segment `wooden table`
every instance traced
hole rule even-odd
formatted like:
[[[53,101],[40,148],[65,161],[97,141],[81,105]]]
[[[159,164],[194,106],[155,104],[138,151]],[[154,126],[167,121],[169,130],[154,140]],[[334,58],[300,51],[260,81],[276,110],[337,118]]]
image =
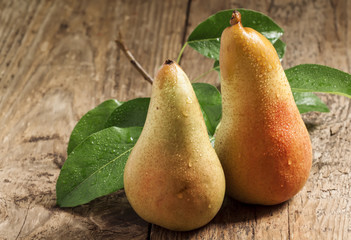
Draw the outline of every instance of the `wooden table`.
[[[330,113],[311,113],[302,115],[310,133],[314,150],[313,164],[309,180],[301,192],[288,202],[272,207],[244,205],[227,197],[220,212],[210,224],[198,230],[187,232],[173,232],[145,222],[136,215],[128,203],[123,190],[79,207],[62,209],[56,206],[55,184],[62,166],[67,156],[66,149],[71,131],[82,115],[105,100],[113,98],[124,101],[138,97],[149,97],[151,92],[151,85],[142,78],[114,42],[120,30],[123,34],[125,41],[136,58],[152,76],[166,58],[175,59],[187,37],[197,24],[219,10],[241,7],[257,10],[267,14],[286,30],[283,39],[287,44],[287,52],[283,62],[284,69],[302,63],[319,63],[351,73],[351,2],[347,0],[315,1],[286,0],[282,1],[216,1],[204,0],[172,1],[168,0],[152,1],[69,1],[12,1],[0,0],[0,199],[0,239],[351,239],[351,195],[350,191],[351,145],[351,101],[345,97],[319,94],[331,109]],[[188,47],[180,63],[192,80],[211,68],[212,62]],[[219,85],[217,73],[212,73],[198,81]]]

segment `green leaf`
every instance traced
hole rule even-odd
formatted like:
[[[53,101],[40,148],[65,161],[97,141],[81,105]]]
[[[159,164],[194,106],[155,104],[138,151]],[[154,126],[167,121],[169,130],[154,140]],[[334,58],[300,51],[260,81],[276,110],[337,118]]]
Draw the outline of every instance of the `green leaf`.
[[[113,111],[115,109],[123,103],[116,100],[113,99],[105,101],[96,107],[85,114],[79,121],[74,128],[71,134],[68,145],[67,152],[69,155],[76,146],[82,142],[85,138],[92,134],[105,128],[105,123],[108,118]]]
[[[150,98],[137,98],[126,102],[114,110],[106,122],[105,127],[109,127],[113,126],[120,127],[132,127],[136,126],[143,127],[146,119],[147,114],[150,101]]]
[[[282,60],[286,50],[286,45],[282,40],[278,39],[273,45],[277,52],[279,59]]]
[[[220,121],[222,113],[221,100],[221,96],[217,88],[212,85],[204,83],[193,83],[193,88],[199,102],[201,110],[202,111],[205,122],[209,135],[214,135],[216,128]]]
[[[269,17],[268,16],[256,11],[244,9],[238,9],[241,14],[242,25],[245,27],[249,27],[256,30],[256,31],[260,33],[264,36],[273,44],[283,35],[284,31],[284,30]],[[231,17],[231,12],[230,15]]]
[[[285,70],[286,75],[290,83],[291,88],[295,92],[320,92],[331,93],[346,96],[351,98],[351,75],[345,72],[336,69],[321,65],[311,64],[302,64],[289,69]]]
[[[213,69],[217,71],[219,74],[220,71],[219,60],[215,60],[214,64],[213,65]]]
[[[123,188],[123,174],[126,161],[132,149],[140,135],[141,131],[141,127],[125,128],[123,129],[115,127],[111,127],[100,131],[89,136],[71,152],[61,170],[56,186],[57,204],[62,207],[71,207],[87,203],[95,198],[109,194]]]
[[[226,11],[221,11],[211,16],[197,26],[187,39],[187,44],[204,56],[218,60],[219,59],[220,39],[222,33],[224,29],[231,25],[229,23],[233,10],[224,10]],[[255,11],[244,9],[238,9],[242,16],[242,23],[244,27],[249,27],[254,29],[262,34],[269,40],[274,43],[281,37],[283,33],[283,29],[278,26],[272,19],[265,15],[261,13]]]
[[[293,92],[293,94],[295,101],[300,113],[304,113],[313,111],[322,112],[329,112],[329,108],[314,94],[310,92]]]
[[[188,45],[197,51],[201,54],[209,58],[215,59],[219,59],[220,45],[220,39],[218,38],[214,39],[200,40],[193,40],[188,42]]]

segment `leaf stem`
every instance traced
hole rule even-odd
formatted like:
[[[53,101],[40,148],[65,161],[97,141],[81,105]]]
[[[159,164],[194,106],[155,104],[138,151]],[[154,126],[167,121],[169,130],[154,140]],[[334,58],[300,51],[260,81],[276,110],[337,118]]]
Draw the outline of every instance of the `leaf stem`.
[[[187,46],[188,42],[185,42],[185,43],[182,48],[179,54],[177,60],[178,65],[179,63],[181,58],[186,46]]]
[[[115,40],[115,41],[117,45],[124,53],[128,58],[130,61],[130,62],[138,71],[143,77],[143,78],[151,84],[153,83],[153,79],[152,78],[140,64],[134,57],[125,44],[122,37],[122,35],[119,31],[119,39]]]
[[[191,81],[192,83],[200,79],[210,73],[216,69],[214,68],[213,68],[208,71],[198,76],[192,80]]]

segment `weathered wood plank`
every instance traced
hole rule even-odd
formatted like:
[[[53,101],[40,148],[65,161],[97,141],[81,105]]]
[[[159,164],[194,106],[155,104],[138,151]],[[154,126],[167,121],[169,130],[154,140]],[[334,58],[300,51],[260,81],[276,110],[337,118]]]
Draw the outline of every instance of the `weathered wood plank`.
[[[16,1],[0,1],[0,210],[0,239],[63,239],[148,239],[148,225],[135,214],[121,191],[76,208],[61,209],[55,206],[55,184],[61,167],[66,157],[66,148],[70,132],[79,118],[88,110],[110,97],[125,100],[150,95],[151,88],[133,68],[120,50],[115,47],[114,40],[120,31],[135,56],[151,75],[166,58],[176,59],[185,32],[187,37],[198,23],[219,10],[237,7],[245,7],[266,13],[285,29],[284,39],[288,47],[283,63],[286,68],[301,63],[314,63],[325,64],[351,73],[351,6],[349,1],[295,1],[291,0],[273,1],[248,1],[244,3],[235,1],[191,1],[187,27],[184,29],[188,1]],[[351,114],[351,101],[344,97],[320,94],[332,111],[326,114],[312,113],[303,116],[310,132],[314,150],[314,160],[310,177],[306,185],[298,195],[286,203],[270,207],[244,205],[227,197],[220,212],[209,225],[197,230],[182,233],[168,231],[153,224],[150,239],[351,239],[350,198],[350,160],[351,138],[350,128]],[[212,60],[204,58],[188,47],[180,63],[192,80],[211,68]],[[197,81],[219,84],[217,73],[212,73]]]
[[[191,48],[192,47],[187,46],[183,54],[181,61],[181,65],[186,73],[188,74],[190,80],[194,82],[206,82],[218,86],[220,82],[218,74],[215,70],[211,72],[202,77],[201,76],[206,73],[213,68],[214,60],[205,57],[201,55]],[[229,1],[206,1],[192,0],[191,2],[188,20],[186,39],[199,23],[203,21],[211,15],[221,10],[230,9],[230,5]]]
[[[304,115],[304,119],[309,129],[314,151],[313,165],[310,177],[306,185],[299,194],[289,201],[280,205],[271,207],[243,205],[227,198],[222,209],[210,224],[201,229],[186,233],[177,233],[153,226],[152,239],[347,239],[351,238],[350,197],[349,193],[351,178],[349,174],[351,165],[350,161],[351,135],[349,127],[351,119],[350,111],[351,107],[351,101],[344,97],[319,94],[331,109],[331,113],[310,113]],[[285,68],[304,63],[314,63],[328,65],[351,73],[351,60],[350,21],[351,9],[349,1],[293,1],[289,0],[279,1],[263,1],[227,2],[205,4],[201,1],[193,0],[191,6],[187,34],[189,34],[198,23],[219,10],[218,5],[223,9],[236,8],[247,8],[259,11],[268,15],[284,28],[285,32],[283,39],[287,45],[287,50],[283,63]],[[213,61],[202,57],[189,47],[184,53],[182,65],[192,79],[210,69]],[[214,84],[219,84],[216,74],[210,74],[200,80]]]
[[[0,1],[0,157],[0,239],[140,239],[146,239],[148,235],[148,224],[140,219],[130,207],[123,192],[116,193],[80,207],[68,209],[60,209],[56,207],[55,186],[60,169],[66,157],[66,148],[70,133],[79,118],[86,112],[104,100],[111,98],[123,100],[150,95],[151,88],[130,64],[123,54],[114,43],[119,31],[123,33],[125,41],[136,57],[151,74],[165,59],[174,55],[181,46],[182,33],[186,14],[186,2],[170,1],[46,1]]]

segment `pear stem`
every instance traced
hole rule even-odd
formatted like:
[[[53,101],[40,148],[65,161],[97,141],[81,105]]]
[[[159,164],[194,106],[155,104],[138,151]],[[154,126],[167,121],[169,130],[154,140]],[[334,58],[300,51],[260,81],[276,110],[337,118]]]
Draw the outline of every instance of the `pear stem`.
[[[241,15],[239,11],[235,10],[234,10],[231,17],[230,21],[230,25],[232,25],[232,26],[237,24],[241,22]]]
[[[152,78],[140,64],[134,57],[130,51],[129,51],[124,42],[122,36],[121,32],[119,32],[119,39],[115,40],[115,41],[117,45],[124,53],[128,58],[130,61],[130,62],[138,71],[143,77],[143,78],[151,84],[153,83],[153,79]]]

